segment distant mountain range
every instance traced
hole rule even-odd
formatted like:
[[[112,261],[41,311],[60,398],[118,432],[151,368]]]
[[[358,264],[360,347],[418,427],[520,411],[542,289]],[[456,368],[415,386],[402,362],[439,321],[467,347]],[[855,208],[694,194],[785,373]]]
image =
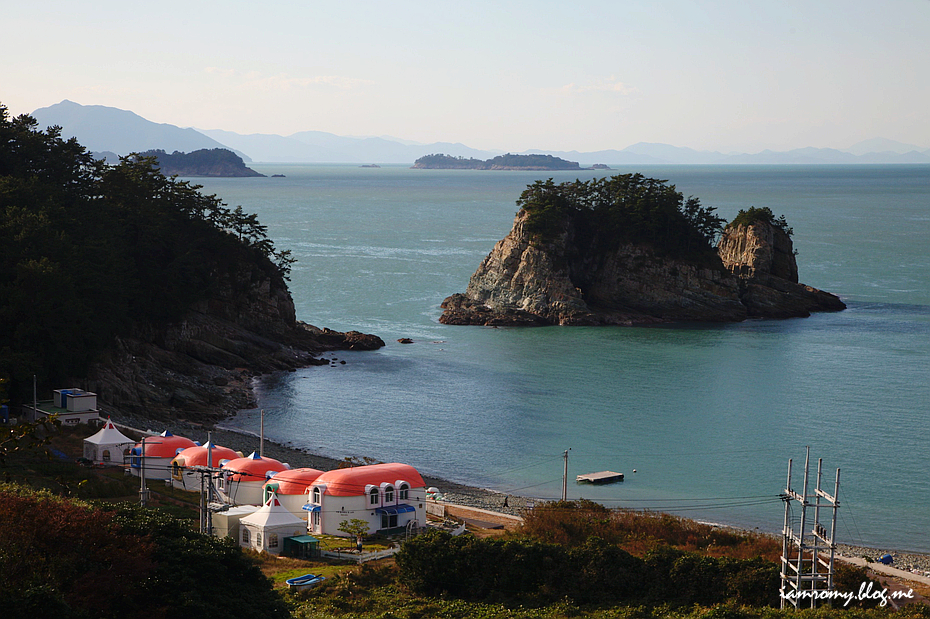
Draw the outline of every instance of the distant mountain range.
[[[160,149],[170,153],[175,151],[188,152],[204,149],[225,148],[235,150],[191,128],[183,129],[173,125],[153,123],[130,111],[101,106],[85,106],[65,100],[58,104],[35,110],[32,114],[42,128],[55,125],[61,126],[63,138],[76,137],[83,146],[93,152],[109,152],[120,155]],[[236,153],[246,161],[251,161],[242,153]]]
[[[441,142],[424,144],[388,137],[351,137],[316,131],[305,131],[286,136],[267,134],[244,135],[222,130],[198,130],[151,122],[132,112],[104,106],[85,106],[66,100],[58,104],[36,110],[33,115],[42,127],[60,125],[63,137],[75,137],[91,151],[103,153],[108,151],[120,155],[156,149],[185,152],[203,149],[228,148],[248,162],[313,163],[362,163],[411,164],[420,157],[432,154],[444,154],[456,157],[490,159],[505,152],[474,149],[462,144]],[[620,150],[605,150],[590,152],[532,149],[512,154],[539,154],[550,155],[589,166],[596,164],[637,165],[660,164],[863,164],[930,163],[930,148],[879,138],[857,143],[845,150],[811,147],[779,152],[768,150],[752,154],[702,151],[663,144],[641,142]]]

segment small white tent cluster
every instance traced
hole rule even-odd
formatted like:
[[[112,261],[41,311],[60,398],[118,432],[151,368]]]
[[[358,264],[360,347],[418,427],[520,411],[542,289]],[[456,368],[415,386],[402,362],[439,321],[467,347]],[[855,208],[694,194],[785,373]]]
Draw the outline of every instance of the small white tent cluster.
[[[306,521],[298,517],[281,504],[273,490],[262,507],[248,516],[243,517],[239,520],[240,538],[240,546],[273,554],[281,554],[285,538],[305,535],[307,531]]]
[[[109,419],[96,434],[84,439],[83,450],[83,457],[96,463],[107,465],[122,466],[124,462],[124,456],[128,456],[135,442],[121,433],[111,421]]]

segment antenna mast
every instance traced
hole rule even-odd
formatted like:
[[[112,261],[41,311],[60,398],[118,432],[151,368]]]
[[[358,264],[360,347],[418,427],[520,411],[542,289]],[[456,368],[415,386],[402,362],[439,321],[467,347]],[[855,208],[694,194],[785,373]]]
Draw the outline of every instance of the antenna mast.
[[[835,535],[837,518],[840,469],[836,469],[835,483],[832,495],[822,489],[823,469],[823,459],[818,460],[816,484],[812,494],[808,494],[809,480],[810,448],[807,446],[802,490],[799,494],[792,487],[792,459],[788,463],[788,474],[786,488],[781,497],[785,504],[780,594],[781,608],[789,604],[796,608],[802,608],[801,599],[810,596],[810,607],[815,608],[818,597],[817,592],[834,590],[834,563],[836,551]],[[831,511],[829,533],[821,521],[821,508]],[[801,507],[800,515],[792,517],[792,501],[797,501]],[[807,521],[810,508],[813,512],[811,522]]]

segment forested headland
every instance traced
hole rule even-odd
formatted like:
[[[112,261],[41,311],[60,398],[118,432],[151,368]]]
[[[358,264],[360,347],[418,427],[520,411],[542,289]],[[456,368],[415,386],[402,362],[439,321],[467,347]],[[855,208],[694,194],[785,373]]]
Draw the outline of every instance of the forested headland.
[[[0,105],[0,377],[11,378],[10,395],[14,399],[32,390],[33,374],[46,388],[70,377],[81,377],[95,357],[116,339],[142,326],[161,325],[178,320],[193,303],[209,298],[223,273],[251,273],[252,280],[269,279],[284,287],[292,261],[288,252],[278,250],[255,215],[227,207],[219,198],[201,194],[197,185],[164,176],[151,157],[127,157],[114,167],[97,160],[74,139],[62,140],[58,126],[39,131],[36,121],[25,114],[14,118]]]

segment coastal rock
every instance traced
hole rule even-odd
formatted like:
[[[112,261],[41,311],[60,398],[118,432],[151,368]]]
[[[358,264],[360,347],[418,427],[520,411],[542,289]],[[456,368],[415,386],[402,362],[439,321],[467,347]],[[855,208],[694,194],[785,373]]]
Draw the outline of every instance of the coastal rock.
[[[75,383],[98,394],[103,408],[126,414],[166,420],[182,417],[203,422],[215,422],[255,403],[251,387],[253,377],[267,373],[329,363],[317,356],[323,352],[341,349],[372,350],[385,345],[381,338],[353,331],[342,333],[305,324],[296,320],[293,301],[283,281],[256,277],[254,272],[242,272],[224,277],[209,300],[197,304],[179,321],[166,325],[137,325],[131,336],[117,339],[102,360],[93,365],[86,379]]]
[[[718,244],[718,252],[726,269],[740,280],[740,300],[746,308],[748,316],[772,318],[807,317],[811,312],[843,310],[846,306],[836,295],[798,283],[798,268],[791,238],[785,231],[767,222],[758,222],[748,225],[727,226]]]
[[[752,278],[758,275],[770,275],[798,284],[798,269],[792,241],[786,232],[770,224],[763,222],[758,222],[750,225],[737,225],[727,227],[718,244],[718,253],[724,265],[730,272],[743,277]]]
[[[765,223],[728,230],[718,247],[721,259],[691,263],[659,254],[647,243],[623,243],[607,252],[592,250],[596,243],[582,242],[574,221],[569,216],[560,227],[562,234],[545,244],[526,232],[527,212],[519,212],[510,233],[495,246],[470,279],[466,292],[452,295],[443,301],[440,322],[445,324],[502,326],[565,325],[626,325],[681,321],[739,321],[751,316],[775,318],[807,315],[811,312],[843,309],[845,305],[834,295],[797,283],[797,265],[789,235]]]

